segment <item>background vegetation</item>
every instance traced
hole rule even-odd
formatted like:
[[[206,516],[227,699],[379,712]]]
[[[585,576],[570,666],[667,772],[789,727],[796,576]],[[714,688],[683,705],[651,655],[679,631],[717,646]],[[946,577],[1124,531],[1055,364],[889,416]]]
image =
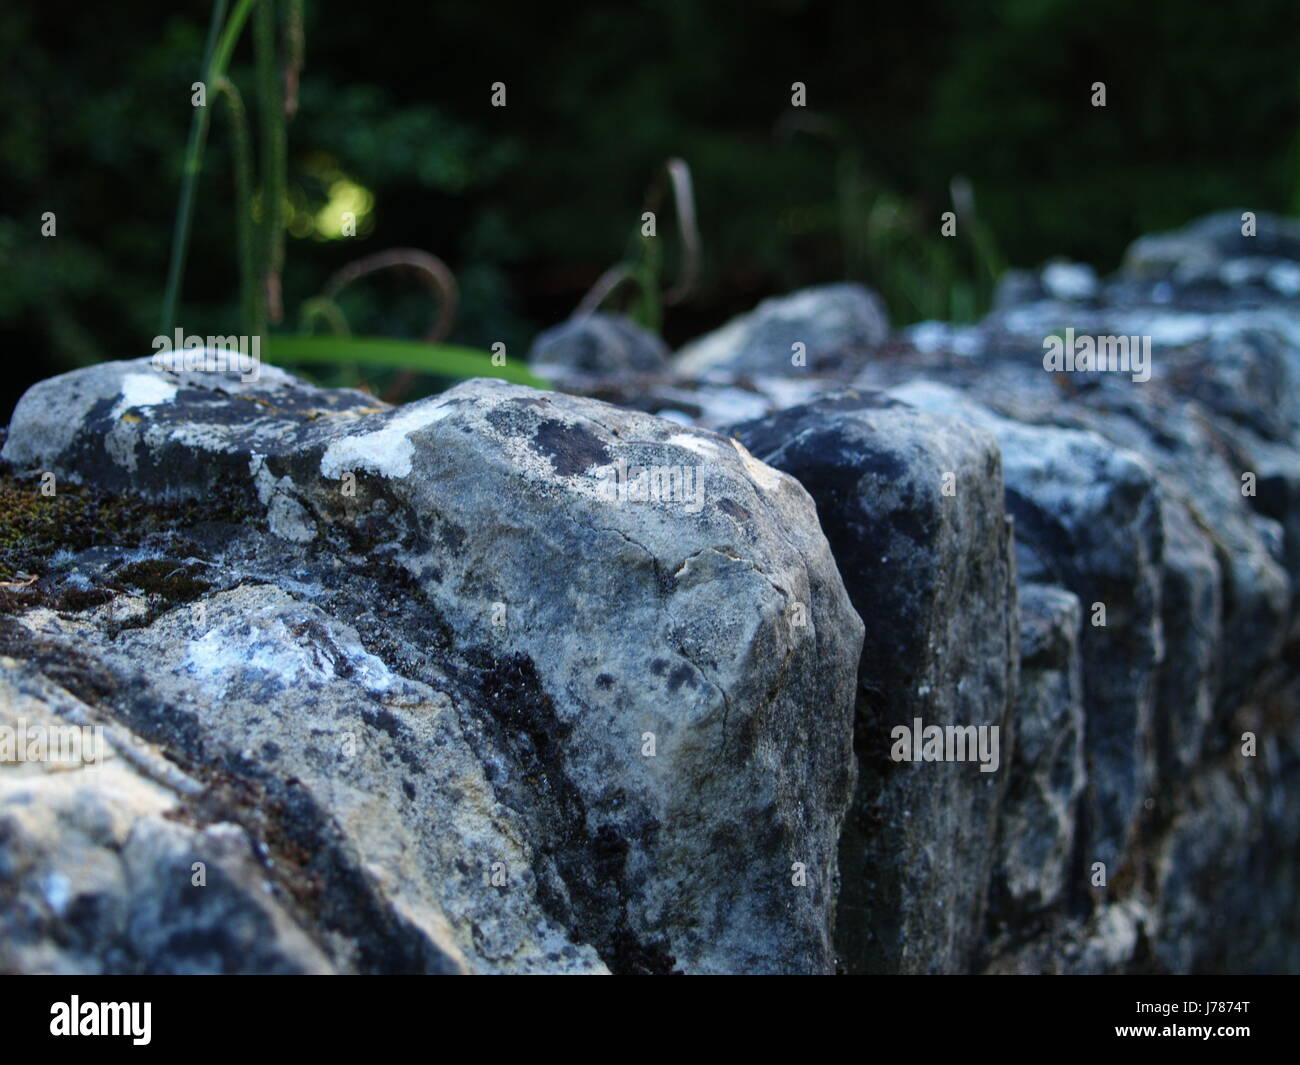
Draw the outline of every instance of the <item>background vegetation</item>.
[[[897,321],[972,316],[983,310],[996,269],[1066,255],[1110,270],[1131,238],[1225,205],[1300,212],[1300,6],[1289,0],[1217,5],[1121,0],[946,0],[916,5],[753,0],[740,4],[655,0],[583,7],[498,2],[333,4],[307,0],[299,109],[288,126],[283,330],[299,330],[301,309],[345,263],[395,246],[437,254],[453,269],[462,296],[451,342],[482,349],[500,340],[519,359],[537,331],[567,316],[600,275],[632,249],[647,187],[672,155],[690,163],[703,242],[703,273],[693,298],[664,312],[662,332],[674,346],[775,292],[850,276],[880,289]],[[5,74],[0,81],[0,333],[6,362],[0,422],[30,382],[81,363],[150,353],[159,318],[186,141],[211,9],[207,2],[86,4],[18,0],[0,9]],[[231,127],[210,98],[213,114],[178,319],[188,333],[236,333],[241,311]],[[356,332],[419,338],[439,313],[426,288],[391,272],[359,279],[338,297]],[[256,71],[251,33],[242,35],[229,70],[256,123]],[[975,202],[978,221],[953,242],[939,239],[939,214],[952,206],[954,190]],[[358,212],[358,236],[340,239],[342,211]],[[790,108],[791,82],[807,83],[808,107]],[[57,213],[58,237],[40,237],[41,212]],[[506,82],[508,107],[489,107],[492,82]],[[1089,106],[1092,82],[1106,82],[1108,107]],[[668,235],[666,277],[678,252]]]

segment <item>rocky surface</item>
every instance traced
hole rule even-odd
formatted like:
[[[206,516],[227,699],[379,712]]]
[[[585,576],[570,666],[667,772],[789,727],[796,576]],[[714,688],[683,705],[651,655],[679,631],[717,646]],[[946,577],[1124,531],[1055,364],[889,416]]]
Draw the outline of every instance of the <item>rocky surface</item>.
[[[1027,915],[1051,907],[1066,899],[1071,890],[1078,804],[1087,780],[1083,748],[1085,733],[1082,687],[1083,668],[1079,645],[1082,615],[1078,597],[1060,587],[1024,582],[1019,587],[1019,681],[1013,714],[1016,726],[1014,756],[1008,772],[1009,781],[999,814],[997,852],[989,890],[990,924],[1001,932],[1017,928]]]
[[[710,374],[784,374],[800,371],[818,372],[857,364],[889,337],[888,317],[881,299],[861,285],[841,283],[811,288],[762,302],[755,310],[686,345],[675,356],[675,369],[684,376],[695,377]]]
[[[145,361],[103,364],[36,385],[14,412],[0,477],[0,969],[30,972],[1175,972],[1300,971],[1300,225],[1236,211],[1137,241],[1113,278],[1062,261],[1004,277],[993,313],[976,325],[924,323],[891,334],[877,299],[858,285],[829,286],[770,301],[672,358],[620,320],[597,315],[546,334],[534,352],[570,394],[476,381],[396,410],[360,392],[320,390],[266,366],[258,381],[156,370]],[[67,763],[21,759],[4,728],[102,727],[101,757]],[[1064,372],[1046,357],[1082,339],[1126,364]]]
[[[989,877],[1001,790],[1009,776],[990,760],[987,773],[968,763],[892,761],[892,730],[922,724],[993,729],[1010,744],[1017,645],[1014,571],[998,450],[992,435],[958,420],[935,418],[877,393],[843,392],[735,427],[735,434],[756,456],[799,479],[811,493],[853,603],[867,627],[859,669],[855,733],[860,782],[840,846],[841,889],[837,946],[849,972],[948,971],[968,968],[981,940],[985,886]]]
[[[657,335],[624,316],[595,312],[560,324],[541,333],[534,342],[529,353],[529,363],[539,373],[549,378],[586,377],[596,378],[609,375],[659,374],[667,368],[670,356],[668,348]]]
[[[141,362],[104,364],[36,386],[16,411],[5,457],[66,481],[163,500],[209,500],[220,491],[227,509],[129,548],[104,546],[51,559],[36,596],[51,605],[6,617],[11,657],[78,655],[111,689],[94,706],[179,761],[233,778],[293,849],[275,861],[323,892],[305,925],[343,970],[818,971],[830,967],[836,843],[852,785],[851,700],[862,634],[805,491],[725,438],[589,401],[479,380],[401,410],[377,409],[369,396],[323,392],[267,369],[256,383],[160,373]],[[60,610],[99,591],[109,598],[87,611]]]

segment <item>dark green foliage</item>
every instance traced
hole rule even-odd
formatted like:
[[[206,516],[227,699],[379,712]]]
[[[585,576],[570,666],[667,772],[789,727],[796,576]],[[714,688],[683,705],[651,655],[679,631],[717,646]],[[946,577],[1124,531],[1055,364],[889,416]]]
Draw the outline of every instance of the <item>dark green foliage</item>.
[[[693,173],[704,255],[700,287],[691,301],[663,309],[664,336],[675,345],[779,290],[852,276],[880,289],[897,321],[980,312],[997,258],[1025,266],[1062,252],[1110,270],[1129,239],[1221,206],[1296,211],[1300,184],[1300,8],[1286,0],[1222,6],[1119,0],[950,0],[924,5],[813,4],[807,0],[760,0],[741,6],[653,0],[578,9],[499,3],[385,6],[381,11],[307,3],[298,111],[288,125],[284,327],[298,329],[297,312],[344,263],[387,247],[418,247],[442,257],[456,274],[462,301],[451,343],[483,349],[502,340],[515,362],[536,332],[566,316],[605,269],[624,257],[637,229],[647,183],[669,157],[683,157]],[[194,83],[199,77],[210,6],[68,5],[57,1],[0,10],[6,74],[0,81],[0,151],[6,192],[0,203],[0,327],[9,357],[0,419],[27,383],[78,363],[149,354],[160,312]],[[233,145],[227,115],[212,115],[178,319],[190,334],[230,334],[242,316]],[[427,293],[399,277],[378,275],[343,291],[338,301],[355,333],[418,338],[438,314]],[[356,239],[328,241],[303,229],[342,176],[375,198]],[[982,252],[965,225],[954,242],[937,237],[953,177],[968,178],[988,239]],[[229,72],[255,123],[258,97],[253,32],[237,44]],[[661,218],[663,278],[679,276],[676,237]],[[791,82],[807,83],[808,108],[790,108]],[[40,237],[41,212],[57,212],[58,237]],[[507,83],[508,107],[489,107],[492,82]],[[1108,107],[1089,106],[1092,82],[1107,82]]]

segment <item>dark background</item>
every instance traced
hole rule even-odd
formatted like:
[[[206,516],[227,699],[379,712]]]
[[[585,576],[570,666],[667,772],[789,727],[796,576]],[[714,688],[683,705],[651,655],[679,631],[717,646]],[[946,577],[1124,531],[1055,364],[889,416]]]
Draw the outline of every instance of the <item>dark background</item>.
[[[1287,0],[1222,5],[1124,0],[943,0],[933,3],[653,0],[576,8],[563,4],[308,2],[300,112],[289,126],[290,215],[283,329],[299,329],[298,309],[337,267],[370,252],[403,245],[435,252],[455,271],[463,301],[452,340],[483,348],[500,339],[521,356],[535,332],[567,316],[599,275],[633,248],[646,190],[667,157],[682,156],[693,170],[705,256],[701,287],[686,304],[666,309],[661,331],[674,346],[778,291],[851,276],[880,290],[898,323],[929,317],[970,318],[986,309],[992,275],[1003,265],[1034,265],[1059,254],[1111,270],[1132,238],[1225,206],[1300,213],[1300,4]],[[0,423],[29,383],[78,364],[152,353],[184,151],[210,7],[200,3],[10,3],[0,13],[0,333],[5,367]],[[238,291],[229,127],[215,108],[180,314],[188,333],[237,332]],[[431,297],[403,279],[379,275],[350,288],[344,305],[356,332],[418,337],[435,315]],[[373,198],[357,239],[330,239],[311,220],[341,190]],[[938,236],[956,176],[969,181],[986,244]],[[251,34],[244,33],[231,72],[253,108]],[[661,215],[671,282],[675,263],[670,215]],[[492,81],[507,83],[508,107],[489,107]],[[790,108],[791,82],[807,83],[808,107]],[[57,212],[58,237],[40,237],[41,212]],[[1092,82],[1106,82],[1107,107],[1090,106]]]

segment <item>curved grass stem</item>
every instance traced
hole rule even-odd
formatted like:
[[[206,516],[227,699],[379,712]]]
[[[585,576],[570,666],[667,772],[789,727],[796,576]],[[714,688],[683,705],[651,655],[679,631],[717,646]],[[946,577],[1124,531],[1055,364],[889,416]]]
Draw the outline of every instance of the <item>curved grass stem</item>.
[[[209,121],[207,106],[194,107],[183,167],[181,191],[172,239],[168,273],[159,325],[159,335],[169,335],[176,324],[176,313],[191,229],[196,188],[202,166]],[[240,0],[218,36],[218,30],[225,16],[226,0],[215,0],[204,56],[204,84],[212,85],[224,75],[236,42],[255,0]]]

